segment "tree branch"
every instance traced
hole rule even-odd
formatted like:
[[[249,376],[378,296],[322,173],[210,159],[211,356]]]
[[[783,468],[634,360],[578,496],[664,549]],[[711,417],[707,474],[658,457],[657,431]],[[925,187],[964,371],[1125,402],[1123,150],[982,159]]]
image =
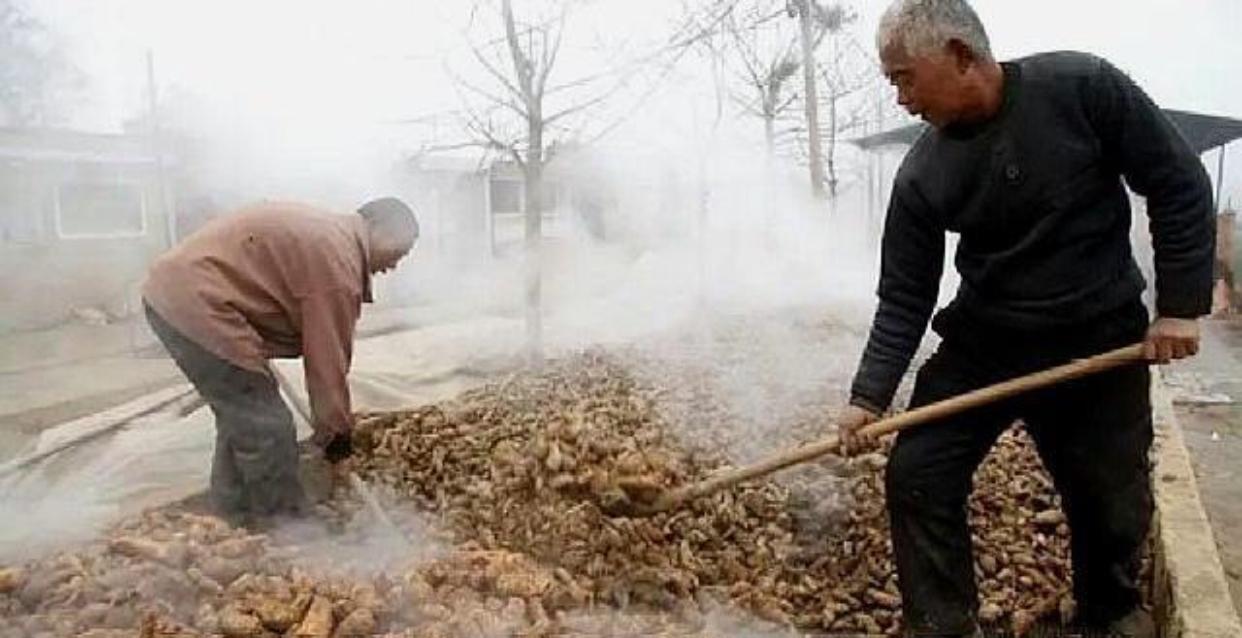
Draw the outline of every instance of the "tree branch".
[[[522,51],[514,21],[514,17],[510,0],[502,0],[502,19],[508,46],[521,94],[528,107],[533,106],[534,96],[531,83],[531,63]]]
[[[567,107],[555,113],[544,118],[545,125],[549,125],[565,117],[592,107],[606,100],[614,93],[621,89],[617,87],[607,93],[600,95],[578,104]]]
[[[526,112],[523,106],[509,98],[493,94],[479,87],[475,86],[454,72],[446,66],[446,71],[454,81],[458,85],[466,89],[495,104],[505,107],[520,117],[525,118]]]
[[[508,153],[520,167],[525,167],[525,162],[517,148],[517,142],[504,142],[494,135],[490,129],[490,123],[485,124],[471,113],[471,122],[467,123],[466,129],[474,132],[484,139],[483,147],[490,150],[496,150]]]
[[[544,97],[547,81],[559,55],[564,29],[566,14],[566,9],[563,5],[557,24],[554,41],[550,49],[545,47],[545,54],[543,60],[543,67],[540,71],[536,88],[536,93],[540,100]]]
[[[776,106],[773,111],[774,116],[782,113],[793,104],[795,103],[799,96],[796,94],[790,96],[782,103]]]
[[[518,99],[524,99],[523,93],[502,73],[485,57],[479,47],[471,45],[470,49],[475,58],[488,73],[499,82]]]
[[[504,142],[496,135],[490,122],[484,123],[481,116],[469,106],[459,86],[455,85],[454,88],[462,103],[462,113],[467,120],[464,127],[468,132],[472,132],[480,138],[480,146],[488,150],[497,150],[510,153],[520,166],[524,164],[516,148],[516,142]]]

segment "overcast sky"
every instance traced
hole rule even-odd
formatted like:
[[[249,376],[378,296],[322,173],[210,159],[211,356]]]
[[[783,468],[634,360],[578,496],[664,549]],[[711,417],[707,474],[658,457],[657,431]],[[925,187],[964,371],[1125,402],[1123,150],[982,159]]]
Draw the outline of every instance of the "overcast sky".
[[[144,103],[144,50],[154,50],[161,91],[173,86],[195,95],[239,131],[262,132],[268,145],[286,145],[291,152],[314,153],[314,149],[417,145],[423,129],[394,126],[395,121],[454,108],[459,99],[445,81],[443,60],[462,60],[467,0],[360,0],[325,2],[306,0],[39,0],[27,3],[68,40],[79,63],[92,78],[90,98],[77,125],[112,130]],[[1242,118],[1242,0],[978,0],[975,4],[1001,58],[1054,49],[1086,50],[1105,56],[1134,77],[1162,105]],[[664,36],[667,22],[678,14],[680,3],[672,0],[593,0],[585,20],[614,43],[627,42],[635,49]],[[1234,144],[1226,182],[1226,194],[1242,204],[1242,144]],[[884,2],[856,2],[862,36],[869,43]],[[1215,156],[1207,158],[1214,173]]]

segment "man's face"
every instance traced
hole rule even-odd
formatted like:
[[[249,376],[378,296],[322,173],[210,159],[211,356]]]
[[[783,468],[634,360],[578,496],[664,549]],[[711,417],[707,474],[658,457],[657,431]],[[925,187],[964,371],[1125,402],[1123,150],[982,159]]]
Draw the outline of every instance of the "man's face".
[[[941,50],[928,54],[911,55],[901,43],[893,43],[881,50],[881,60],[883,73],[897,90],[897,102],[912,115],[919,117],[932,126],[940,128],[960,120],[965,106],[964,76],[970,66],[947,45]]]
[[[410,252],[418,237],[401,241],[393,241],[389,242],[381,241],[373,243],[371,250],[371,268],[372,274],[378,274],[385,273],[395,268],[400,261]]]

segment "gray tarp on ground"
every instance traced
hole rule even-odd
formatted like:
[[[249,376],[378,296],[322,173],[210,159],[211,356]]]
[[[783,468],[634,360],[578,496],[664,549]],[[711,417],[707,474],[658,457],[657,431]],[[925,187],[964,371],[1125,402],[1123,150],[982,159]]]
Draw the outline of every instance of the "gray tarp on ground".
[[[1242,137],[1242,120],[1173,109],[1162,110],[1182,133],[1196,153],[1201,153]],[[890,146],[912,145],[922,133],[927,125],[923,123],[916,123],[856,139],[850,141],[862,149],[867,150]]]

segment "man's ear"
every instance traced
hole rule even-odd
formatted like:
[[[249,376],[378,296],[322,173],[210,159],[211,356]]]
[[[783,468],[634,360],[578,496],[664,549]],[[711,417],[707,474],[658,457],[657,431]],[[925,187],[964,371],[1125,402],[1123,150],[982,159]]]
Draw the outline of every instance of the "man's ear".
[[[978,57],[970,46],[958,38],[950,38],[946,45],[946,49],[952,58],[959,73],[963,73],[978,62]]]

